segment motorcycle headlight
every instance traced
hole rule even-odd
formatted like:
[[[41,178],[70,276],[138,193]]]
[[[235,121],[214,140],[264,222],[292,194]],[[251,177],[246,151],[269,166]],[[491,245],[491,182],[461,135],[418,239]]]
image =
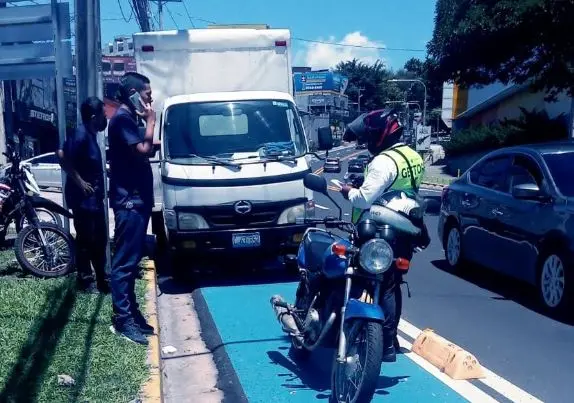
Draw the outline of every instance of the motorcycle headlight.
[[[278,219],[278,224],[296,224],[298,219],[309,217],[313,217],[315,212],[315,206],[312,200],[306,203],[285,209],[281,214]]]
[[[178,213],[178,221],[179,229],[183,230],[209,229],[209,226],[205,219],[200,215],[192,213]]]
[[[372,239],[364,244],[361,248],[359,254],[359,262],[363,269],[373,274],[381,274],[388,270],[392,263],[393,259],[393,252],[391,247],[385,240],[379,239]]]

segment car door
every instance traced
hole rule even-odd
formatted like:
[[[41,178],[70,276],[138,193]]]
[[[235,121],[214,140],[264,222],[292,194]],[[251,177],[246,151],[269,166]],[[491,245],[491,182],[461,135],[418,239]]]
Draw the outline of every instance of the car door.
[[[33,158],[28,161],[30,165],[32,173],[38,184],[42,188],[52,187],[61,188],[61,170],[55,154],[49,153]]]
[[[486,160],[470,172],[469,177],[470,185],[460,194],[460,212],[463,242],[466,257],[475,262],[499,271],[499,265],[497,259],[500,242],[498,236],[500,229],[500,223],[497,218],[496,210],[500,203],[500,199],[507,194],[508,186],[508,173],[511,163],[511,158],[507,155],[498,155]]]
[[[500,223],[500,232],[501,252],[499,258],[501,266],[501,271],[510,276],[533,283],[536,279],[536,264],[538,257],[537,245],[542,236],[558,226],[560,221],[551,203],[533,200],[521,200],[513,198],[511,192],[513,186],[524,184],[536,184],[540,189],[545,190],[547,182],[544,172],[535,159],[525,154],[516,154],[510,170],[509,193],[502,201],[499,207],[498,219]]]

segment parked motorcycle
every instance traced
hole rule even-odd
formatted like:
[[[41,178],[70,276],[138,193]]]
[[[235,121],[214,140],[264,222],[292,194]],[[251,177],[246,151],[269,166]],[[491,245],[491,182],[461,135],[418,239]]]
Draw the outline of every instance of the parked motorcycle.
[[[18,233],[14,246],[16,258],[23,269],[39,277],[59,277],[67,274],[74,269],[73,239],[71,235],[58,223],[40,221],[38,211],[46,211],[57,216],[59,214],[72,218],[72,214],[62,207],[53,202],[38,195],[40,189],[34,189],[35,182],[30,179],[32,177],[30,171],[20,164],[21,160],[19,154],[9,145],[5,155],[12,164],[6,177],[0,181],[0,212],[1,236],[5,236],[9,224],[14,220]]]
[[[408,271],[411,259],[421,234],[426,232],[422,221],[425,205],[418,200],[407,199],[404,195],[391,194],[385,206],[375,206],[365,212],[357,224],[342,220],[342,212],[339,206],[339,218],[306,218],[300,221],[315,225],[323,225],[326,229],[311,227],[306,231],[294,262],[299,268],[300,278],[294,305],[289,304],[278,294],[271,298],[271,304],[284,332],[291,337],[291,356],[296,360],[304,360],[319,346],[336,348],[332,369],[331,388],[331,402],[346,402],[359,403],[370,402],[375,392],[380,373],[383,356],[383,324],[385,317],[381,303],[382,291],[381,286],[386,272],[390,270]],[[327,194],[327,182],[323,177],[310,173],[304,180],[305,187],[325,195],[336,205],[335,201]],[[336,229],[349,234],[348,239],[327,230]]]
[[[22,209],[23,206],[22,201],[23,197],[27,197],[32,205],[40,221],[51,223],[57,226],[62,226],[62,222],[61,215],[72,219],[72,214],[61,206],[48,199],[41,196],[40,189],[30,169],[29,165],[21,163],[21,159],[11,146],[7,146],[7,153],[3,153],[8,159],[11,165],[6,171],[6,175],[0,179],[0,242],[4,241],[10,224],[14,222],[17,234],[29,224],[26,215]]]

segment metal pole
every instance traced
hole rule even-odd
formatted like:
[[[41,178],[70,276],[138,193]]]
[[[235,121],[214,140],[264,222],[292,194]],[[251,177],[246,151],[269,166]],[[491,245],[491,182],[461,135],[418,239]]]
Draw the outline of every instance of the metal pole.
[[[158,10],[159,28],[161,32],[163,29],[163,5],[162,0],[158,0]]]
[[[57,121],[58,125],[60,149],[62,148],[66,138],[66,133],[65,104],[63,83],[62,66],[62,53],[60,31],[61,23],[58,11],[58,0],[51,0],[51,6],[53,26],[54,36],[55,58],[56,78]],[[65,195],[66,179],[66,173],[61,169],[62,183],[62,195]],[[64,227],[66,231],[70,231],[70,223],[68,217],[64,217]],[[66,198],[63,196],[63,207],[67,210]]]
[[[421,80],[417,80],[423,85],[424,89],[424,96],[423,115],[423,126],[426,126],[426,118],[427,100],[427,88],[423,81]]]

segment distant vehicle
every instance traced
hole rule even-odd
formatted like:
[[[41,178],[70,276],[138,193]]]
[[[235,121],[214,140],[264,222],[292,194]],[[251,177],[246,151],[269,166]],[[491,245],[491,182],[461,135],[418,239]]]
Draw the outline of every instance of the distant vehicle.
[[[367,154],[361,154],[357,156],[356,159],[360,161],[365,165],[366,165],[370,162],[371,158],[371,156]]]
[[[443,243],[448,266],[452,269],[462,269],[464,261],[472,261],[537,287],[542,302],[549,310],[558,311],[570,306],[574,296],[574,184],[572,178],[572,168],[574,164],[574,142],[564,142],[512,147],[491,152],[478,161],[458,179],[443,190],[438,230],[439,237]]]
[[[358,159],[354,158],[354,159],[349,160],[348,165],[347,172],[352,173],[356,173],[363,174],[364,172],[365,166],[363,162]]]
[[[62,185],[61,168],[57,157],[54,152],[50,152],[36,156],[21,162],[21,165],[28,166],[40,189],[45,189],[50,188],[61,189]],[[10,163],[1,168],[2,176],[6,176],[7,172],[11,165]]]
[[[324,172],[340,173],[341,172],[340,159],[338,158],[327,158],[324,164]]]

